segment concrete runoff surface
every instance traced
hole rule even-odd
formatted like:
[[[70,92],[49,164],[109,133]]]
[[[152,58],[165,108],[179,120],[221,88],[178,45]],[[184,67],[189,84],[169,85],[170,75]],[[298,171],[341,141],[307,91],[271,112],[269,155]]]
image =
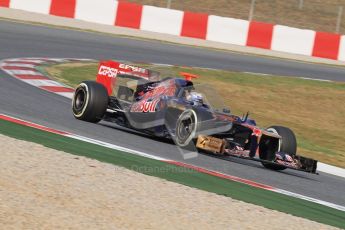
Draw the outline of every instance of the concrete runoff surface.
[[[336,228],[294,216],[236,200],[153,177],[134,172],[127,169],[55,150],[33,143],[14,139],[0,134],[0,152],[0,193],[2,201],[0,205],[0,229],[7,229],[38,229],[61,228],[86,229],[112,229],[116,228],[127,229],[183,229],[188,228],[211,229],[336,229]]]

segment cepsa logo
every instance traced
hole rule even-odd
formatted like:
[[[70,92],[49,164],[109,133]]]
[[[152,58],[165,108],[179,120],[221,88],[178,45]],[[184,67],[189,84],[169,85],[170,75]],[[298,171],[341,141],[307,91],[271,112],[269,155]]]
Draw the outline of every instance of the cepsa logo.
[[[99,69],[98,74],[102,76],[108,76],[106,77],[116,78],[118,71],[117,69],[107,66],[101,65]]]
[[[119,67],[120,68],[133,71],[134,72],[139,72],[144,74],[146,73],[146,69],[145,69],[138,67],[125,64],[120,64]]]

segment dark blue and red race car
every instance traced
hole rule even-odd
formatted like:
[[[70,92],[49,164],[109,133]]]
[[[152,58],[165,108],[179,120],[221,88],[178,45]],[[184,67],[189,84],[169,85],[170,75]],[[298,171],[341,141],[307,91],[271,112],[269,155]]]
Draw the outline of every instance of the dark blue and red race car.
[[[102,61],[99,67],[96,81],[85,81],[79,84],[74,93],[72,110],[75,118],[90,122],[98,122],[102,120],[113,122],[121,126],[139,131],[153,136],[171,139],[180,148],[212,154],[221,158],[238,157],[251,160],[260,161],[264,167],[275,170],[282,170],[288,168],[312,173],[316,173],[317,161],[312,159],[296,155],[297,147],[296,137],[291,129],[281,126],[274,126],[264,129],[257,127],[255,121],[246,116],[239,117],[230,113],[228,109],[217,109],[210,103],[203,90],[199,90],[192,80],[196,75],[185,73],[180,74],[185,78],[177,77],[167,77],[162,80],[159,72],[139,67],[113,61]]]

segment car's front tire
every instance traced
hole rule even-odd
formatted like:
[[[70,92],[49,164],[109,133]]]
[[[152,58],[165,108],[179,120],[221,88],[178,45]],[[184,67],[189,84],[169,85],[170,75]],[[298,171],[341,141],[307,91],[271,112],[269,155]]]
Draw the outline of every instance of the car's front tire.
[[[100,121],[103,117],[106,111],[108,104],[108,94],[106,89],[103,85],[98,83],[94,81],[84,81],[76,87],[72,102],[72,109],[74,117],[80,120],[96,123]]]
[[[271,132],[272,132],[281,136],[282,138],[283,139],[279,140],[278,149],[277,151],[286,153],[292,156],[296,155],[297,149],[297,143],[295,135],[292,130],[286,127],[282,126],[272,126],[266,129]],[[286,167],[279,165],[264,162],[262,163],[265,168],[266,168],[274,170],[282,170],[286,169]]]
[[[175,137],[175,141],[178,146],[183,147],[188,146],[195,137],[196,135],[197,127],[198,123],[198,119],[197,115],[195,111],[191,109],[188,109],[183,112],[180,115],[177,120],[176,125]]]

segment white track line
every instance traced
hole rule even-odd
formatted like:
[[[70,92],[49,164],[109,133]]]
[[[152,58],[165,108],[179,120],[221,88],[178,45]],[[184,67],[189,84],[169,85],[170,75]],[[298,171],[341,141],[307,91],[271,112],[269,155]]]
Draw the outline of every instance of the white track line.
[[[334,175],[345,178],[345,169],[344,169],[330,165],[320,162],[318,162],[317,166],[317,170],[322,172]]]
[[[29,84],[37,87],[46,86],[57,86],[64,87],[66,86],[58,82],[51,80],[32,79],[24,79],[23,81]]]
[[[315,81],[326,82],[333,82],[331,80],[321,79],[313,78],[303,77],[299,77],[302,79]]]
[[[75,93],[72,92],[57,92],[56,94],[60,95],[67,98],[72,99],[73,98],[73,94]]]
[[[6,63],[5,66],[19,67],[34,68],[38,65],[36,64],[30,64],[16,63]]]
[[[38,72],[30,70],[6,70],[6,72],[10,73],[12,75],[37,75]]]

